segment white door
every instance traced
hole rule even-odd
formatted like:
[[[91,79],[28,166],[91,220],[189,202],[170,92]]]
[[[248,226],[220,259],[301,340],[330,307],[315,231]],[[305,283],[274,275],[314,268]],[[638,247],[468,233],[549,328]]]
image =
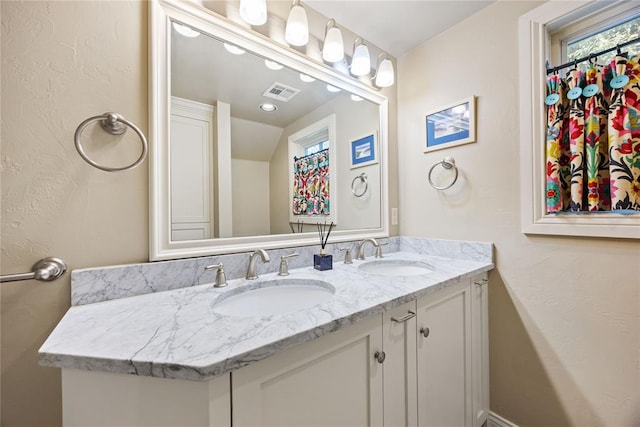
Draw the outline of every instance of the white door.
[[[171,209],[172,241],[193,240],[212,238],[213,204],[213,107],[206,105],[176,98],[172,98],[172,103],[170,133],[170,143]]]
[[[234,426],[379,426],[383,424],[382,365],[375,360],[374,353],[382,351],[382,315],[362,321],[350,327],[291,349],[249,366],[232,372],[232,417]]]
[[[417,304],[418,349],[417,354],[418,388],[418,422],[420,426],[461,427],[471,425],[471,336],[469,281],[459,284],[420,299]]]

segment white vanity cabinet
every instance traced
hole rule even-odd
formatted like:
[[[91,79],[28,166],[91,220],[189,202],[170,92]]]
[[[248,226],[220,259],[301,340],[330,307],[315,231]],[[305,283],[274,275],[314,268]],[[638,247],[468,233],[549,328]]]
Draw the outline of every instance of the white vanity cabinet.
[[[329,426],[352,426],[383,425],[383,365],[374,358],[375,353],[382,354],[382,315],[377,315],[346,328],[233,372],[232,382],[233,426]]]
[[[170,426],[174,425],[205,426],[295,426],[324,425],[347,426],[425,426],[480,427],[487,419],[489,407],[488,368],[488,303],[486,274],[446,287],[390,310],[359,321],[350,326],[208,381],[199,382],[63,369],[63,413],[65,426],[103,425]]]
[[[417,317],[418,339],[417,347],[418,417],[418,426],[458,426],[479,427],[486,421],[489,409],[488,364],[488,313],[487,284],[486,276],[481,275],[418,299],[417,304]]]

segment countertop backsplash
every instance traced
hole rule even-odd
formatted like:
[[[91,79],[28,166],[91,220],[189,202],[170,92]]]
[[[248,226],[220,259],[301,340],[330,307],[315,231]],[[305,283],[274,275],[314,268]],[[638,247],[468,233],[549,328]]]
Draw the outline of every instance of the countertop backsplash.
[[[77,306],[193,286],[212,283],[215,277],[215,271],[205,271],[204,267],[213,264],[222,263],[228,280],[245,277],[250,252],[238,253],[185,259],[74,270],[71,275],[71,301],[73,306]],[[407,237],[392,237],[377,240],[388,245],[383,246],[383,253],[390,253],[402,251],[459,259],[492,262],[492,244],[488,243]],[[269,263],[258,263],[258,274],[266,274],[278,271],[281,256],[296,252],[300,256],[288,259],[289,268],[293,269],[311,266],[313,262],[313,255],[319,253],[320,245],[267,250],[271,260]],[[343,263],[344,253],[338,249],[350,246],[355,260],[358,241],[338,243],[327,244],[326,253],[334,255],[334,263]],[[365,257],[372,258],[376,250],[370,243],[365,246]]]

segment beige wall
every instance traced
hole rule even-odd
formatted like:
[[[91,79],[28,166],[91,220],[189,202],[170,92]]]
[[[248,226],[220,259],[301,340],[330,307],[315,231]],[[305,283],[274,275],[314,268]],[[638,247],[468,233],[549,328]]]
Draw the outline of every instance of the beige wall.
[[[1,274],[27,272],[34,262],[47,255],[64,258],[71,269],[148,261],[148,162],[133,171],[111,174],[92,168],[78,156],[73,145],[73,132],[83,119],[109,111],[120,112],[147,133],[148,87],[147,68],[148,40],[147,5],[146,1],[78,1],[24,2],[2,1],[0,13],[2,21],[1,142]],[[57,369],[38,367],[37,350],[70,305],[69,277],[68,273],[63,279],[47,284],[31,281],[1,284],[1,425],[6,426],[55,426],[61,423],[60,373]],[[99,129],[88,128],[83,139],[87,150],[99,161],[122,166],[138,154],[137,141],[131,132],[119,142]],[[395,176],[395,87],[383,92],[390,97],[391,177]],[[397,181],[393,178],[390,191],[390,206],[397,206]],[[289,3],[276,1],[280,14],[287,14]]]
[[[148,175],[147,162],[134,171],[110,174],[91,167],[78,156],[73,145],[73,132],[83,119],[109,111],[117,111],[147,131],[147,5],[143,2],[22,2],[2,1],[2,93],[2,140],[1,273],[28,272],[34,262],[44,256],[56,256],[65,260],[71,269],[148,260]],[[61,422],[60,375],[57,369],[38,367],[36,351],[70,305],[69,274],[49,284],[32,281],[7,283],[1,285],[2,426],[55,426]],[[137,157],[139,148],[132,132],[119,143],[99,146],[90,141],[117,141],[100,130],[91,128],[84,133],[87,149],[101,161],[121,164]],[[123,157],[110,156],[114,151]]]
[[[400,234],[455,239],[494,241],[498,268],[490,276],[490,313],[491,409],[521,426],[631,426],[640,424],[640,246],[637,241],[522,235],[519,227],[517,19],[539,3],[499,1],[399,58],[398,108],[400,188]],[[423,155],[425,112],[472,95],[477,95],[477,143]],[[462,175],[458,184],[449,191],[439,193],[427,185],[426,174],[432,165],[448,155],[454,156]]]
[[[233,236],[235,237],[270,234],[270,217],[269,208],[270,200],[269,177],[269,162],[237,159],[232,159],[232,196]]]

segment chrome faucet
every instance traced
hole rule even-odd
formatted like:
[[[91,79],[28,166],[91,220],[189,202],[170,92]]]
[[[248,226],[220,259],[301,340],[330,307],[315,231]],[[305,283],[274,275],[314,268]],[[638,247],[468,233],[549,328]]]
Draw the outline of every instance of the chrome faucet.
[[[365,245],[367,242],[371,242],[375,248],[379,248],[379,244],[376,239],[372,238],[368,238],[360,242],[357,252],[357,259],[359,260],[363,260],[365,259],[364,250]]]
[[[376,249],[375,258],[383,258],[382,249],[381,247],[388,244],[388,242],[382,243],[377,242],[377,240],[373,238],[369,238],[362,241],[358,246],[357,259],[361,260],[365,259],[364,251],[364,247],[367,242],[371,242]]]
[[[222,263],[218,263],[218,264],[209,265],[204,268],[204,269],[208,271],[208,270],[217,269],[215,281],[213,287],[223,287],[227,286],[226,276],[223,268],[223,264]]]
[[[252,280],[258,278],[256,265],[257,263],[257,256],[260,256],[263,263],[270,262],[270,258],[266,251],[259,249],[254,251],[250,258],[248,267],[247,272],[245,278],[248,280]]]
[[[278,275],[281,276],[285,276],[289,275],[287,260],[287,259],[298,256],[298,253],[290,253],[292,254],[280,256],[282,257],[281,258]]]

